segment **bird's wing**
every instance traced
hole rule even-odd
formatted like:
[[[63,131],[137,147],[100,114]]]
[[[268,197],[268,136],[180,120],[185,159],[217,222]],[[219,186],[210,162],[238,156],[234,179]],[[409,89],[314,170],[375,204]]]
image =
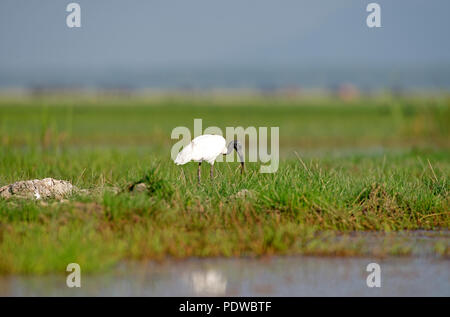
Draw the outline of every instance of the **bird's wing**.
[[[196,161],[204,160],[210,162],[208,163],[213,163],[218,156],[223,153],[225,146],[226,141],[222,136],[218,135],[203,135],[196,138],[192,142],[193,144],[192,159]]]
[[[183,149],[177,156],[174,162],[178,165],[182,165],[187,163],[190,161],[206,161],[213,164],[216,158],[221,154],[226,153],[225,140],[222,136],[218,135],[202,135],[195,138],[186,146]]]

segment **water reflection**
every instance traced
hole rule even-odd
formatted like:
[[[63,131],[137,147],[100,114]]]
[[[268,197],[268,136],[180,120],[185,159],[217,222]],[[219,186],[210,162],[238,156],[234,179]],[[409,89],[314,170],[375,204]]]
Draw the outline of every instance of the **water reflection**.
[[[192,288],[193,292],[197,295],[202,296],[222,296],[226,294],[227,284],[227,280],[223,274],[219,270],[209,269],[205,271],[198,271],[190,272],[185,274],[184,279]]]
[[[0,277],[0,296],[450,296],[450,275],[448,259],[426,258],[391,258],[385,259],[357,258],[291,257],[276,257],[268,259],[237,258],[225,259],[190,259],[183,261],[176,261],[136,263],[125,262],[106,274],[82,275],[82,288],[67,288],[64,274],[44,276],[16,276]],[[377,289],[366,287],[366,265],[372,262],[380,263],[382,274],[382,287]]]
[[[413,231],[415,232],[401,232],[390,235],[383,233],[357,233],[335,238],[344,242],[363,238],[368,247],[375,248],[387,243],[394,244],[401,240],[403,245],[411,247],[412,257],[396,257],[383,259],[371,258],[362,258],[303,257],[297,256],[265,258],[267,259],[241,258],[188,259],[183,261],[147,262],[122,262],[111,271],[98,274],[82,274],[81,288],[67,288],[65,267],[60,274],[41,276],[0,276],[0,296],[450,296],[450,260],[446,258],[437,258],[432,250],[438,241],[448,247],[450,239],[449,232]],[[378,289],[368,288],[366,284],[367,273],[366,266],[372,262],[380,263],[382,272],[382,287]]]

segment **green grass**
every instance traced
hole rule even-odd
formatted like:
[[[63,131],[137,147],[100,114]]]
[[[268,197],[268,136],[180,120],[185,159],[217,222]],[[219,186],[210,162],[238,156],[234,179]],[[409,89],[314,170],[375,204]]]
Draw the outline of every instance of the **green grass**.
[[[411,254],[407,244],[385,243],[374,248],[360,240],[344,239],[357,231],[395,232],[405,230],[449,230],[450,120],[450,99],[443,97],[392,98],[388,96],[355,100],[348,102],[325,98],[302,99],[243,97],[214,98],[210,97],[130,98],[71,98],[58,96],[38,98],[0,98],[0,186],[19,180],[49,177],[68,180],[78,187],[89,190],[89,194],[75,194],[65,202],[44,201],[0,200],[0,273],[31,273],[64,272],[67,263],[78,262],[85,272],[103,270],[122,259],[162,259],[166,257],[272,255],[276,254],[361,255]],[[245,174],[240,176],[238,163],[217,163],[215,179],[211,181],[205,164],[202,183],[197,185],[195,163],[180,167],[170,160],[170,148],[177,140],[170,140],[170,131],[177,126],[193,127],[193,118],[203,118],[203,128],[210,126],[279,126],[282,161],[276,174],[259,174],[259,163],[249,163]],[[449,256],[449,241],[447,236],[436,243],[433,253],[440,256]],[[129,192],[128,187],[136,181],[145,181],[148,190],[138,194]],[[242,197],[242,190],[247,190],[248,196]]]

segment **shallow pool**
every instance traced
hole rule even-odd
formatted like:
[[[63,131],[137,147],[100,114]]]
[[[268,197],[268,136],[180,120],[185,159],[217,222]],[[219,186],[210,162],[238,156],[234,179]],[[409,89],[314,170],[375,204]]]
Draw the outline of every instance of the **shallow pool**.
[[[450,285],[449,260],[433,258],[392,258],[386,259],[356,258],[304,257],[293,256],[289,257],[274,257],[266,259],[237,258],[193,259],[178,261],[135,263],[123,263],[107,274],[81,274],[81,288],[70,288],[66,287],[66,275],[28,276],[16,276],[0,277],[0,295],[5,296],[450,296]],[[381,288],[369,288],[365,282],[370,273],[365,270],[370,262],[379,263],[381,270]]]

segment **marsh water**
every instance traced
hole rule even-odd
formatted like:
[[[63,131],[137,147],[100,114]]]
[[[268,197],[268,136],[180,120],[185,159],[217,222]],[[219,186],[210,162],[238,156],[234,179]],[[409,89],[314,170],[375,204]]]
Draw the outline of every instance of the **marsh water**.
[[[435,241],[439,240],[448,246],[448,231],[436,236],[425,232],[407,233],[396,237],[407,238],[414,247],[411,256],[393,256],[384,258],[368,257],[329,257],[291,256],[262,258],[193,258],[185,260],[169,260],[162,262],[123,262],[108,272],[97,274],[81,274],[81,288],[67,288],[65,274],[37,276],[0,276],[0,296],[7,296],[450,296],[450,259],[430,254],[429,249]],[[368,263],[379,263],[381,271],[381,287],[368,287],[366,281],[369,274],[366,270]],[[375,236],[370,236],[371,243],[375,245],[379,239]]]
[[[366,258],[285,257],[278,257],[269,259],[192,259],[181,261],[169,261],[162,263],[124,263],[108,274],[90,275],[82,275],[81,288],[70,288],[66,286],[65,275],[38,276],[13,276],[0,278],[0,295],[5,296],[450,296],[450,278],[449,267],[450,261],[437,259],[397,258],[383,260]],[[365,282],[370,273],[365,270],[370,262],[379,263],[381,270],[381,288],[369,288]]]

